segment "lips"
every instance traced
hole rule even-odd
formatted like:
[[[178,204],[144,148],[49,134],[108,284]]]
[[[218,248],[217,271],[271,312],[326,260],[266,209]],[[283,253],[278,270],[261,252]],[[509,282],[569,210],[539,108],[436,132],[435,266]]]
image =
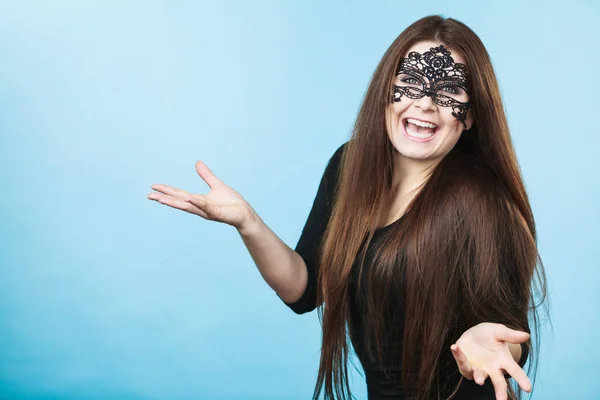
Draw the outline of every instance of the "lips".
[[[415,126],[413,130],[415,130],[420,133],[428,133],[423,131],[429,129],[434,129],[438,127],[438,125],[430,121],[424,120],[419,119],[411,117],[406,117],[405,120],[406,121],[411,124]]]
[[[415,125],[408,123],[408,118],[402,121],[403,123],[404,136],[410,140],[421,142],[426,142],[432,139],[436,134],[439,129],[439,127],[434,128],[432,132],[430,128],[422,128],[418,129]],[[422,132],[417,132],[417,129],[421,131]],[[423,130],[427,130],[424,133]]]

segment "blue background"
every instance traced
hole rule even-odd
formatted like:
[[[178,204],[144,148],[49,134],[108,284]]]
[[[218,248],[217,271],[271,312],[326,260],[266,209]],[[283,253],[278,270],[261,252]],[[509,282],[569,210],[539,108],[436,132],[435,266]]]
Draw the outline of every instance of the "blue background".
[[[193,169],[196,160],[204,160],[217,176],[244,195],[266,222],[292,248],[297,241],[328,158],[347,139],[370,76],[385,50],[402,30],[422,16],[438,13],[464,21],[481,37],[494,61],[515,143],[539,230],[539,248],[548,273],[553,327],[545,325],[535,399],[599,399],[600,330],[599,215],[598,66],[600,62],[597,29],[600,7],[596,1],[477,1],[453,2],[355,1],[188,1],[0,1],[0,362],[0,399],[308,399],[312,392],[319,360],[320,328],[316,313],[298,316],[286,308],[263,281],[234,228],[175,210],[146,199],[151,183],[165,183],[201,194],[209,190]],[[354,370],[351,381],[355,396],[365,398],[365,380]]]

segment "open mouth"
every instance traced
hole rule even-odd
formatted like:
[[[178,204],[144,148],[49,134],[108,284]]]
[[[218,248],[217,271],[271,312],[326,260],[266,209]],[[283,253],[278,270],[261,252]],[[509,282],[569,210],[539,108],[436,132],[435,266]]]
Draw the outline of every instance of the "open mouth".
[[[440,128],[437,125],[430,123],[418,120],[411,118],[407,118],[402,121],[403,123],[405,137],[411,140],[422,142],[428,141],[432,139]]]

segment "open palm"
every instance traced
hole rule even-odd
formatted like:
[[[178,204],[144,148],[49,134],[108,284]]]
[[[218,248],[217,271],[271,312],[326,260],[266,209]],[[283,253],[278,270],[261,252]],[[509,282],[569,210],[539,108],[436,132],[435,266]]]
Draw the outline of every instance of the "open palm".
[[[524,390],[530,393],[532,385],[525,372],[513,358],[510,352],[508,343],[519,344],[529,339],[529,333],[511,329],[502,324],[483,322],[465,331],[456,343],[450,347],[462,375],[466,378],[474,381],[481,386],[489,375],[495,389],[497,400],[507,400],[507,385],[504,372],[508,373],[520,386]]]
[[[208,194],[195,194],[163,184],[155,184],[151,186],[155,191],[148,194],[148,199],[156,201],[162,204],[194,214],[198,215],[204,219],[216,221],[231,225],[239,229],[252,221],[255,215],[254,211],[247,201],[236,191],[218,179],[203,161],[199,161],[195,164],[198,175],[211,187]]]

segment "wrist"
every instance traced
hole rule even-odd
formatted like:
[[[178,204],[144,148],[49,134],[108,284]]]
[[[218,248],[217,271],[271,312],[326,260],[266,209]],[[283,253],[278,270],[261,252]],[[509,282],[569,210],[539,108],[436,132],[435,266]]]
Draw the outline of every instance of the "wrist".
[[[261,224],[263,223],[260,217],[256,213],[252,208],[249,213],[249,216],[244,223],[240,225],[237,229],[240,235],[244,237],[249,237],[255,235],[261,231]]]

